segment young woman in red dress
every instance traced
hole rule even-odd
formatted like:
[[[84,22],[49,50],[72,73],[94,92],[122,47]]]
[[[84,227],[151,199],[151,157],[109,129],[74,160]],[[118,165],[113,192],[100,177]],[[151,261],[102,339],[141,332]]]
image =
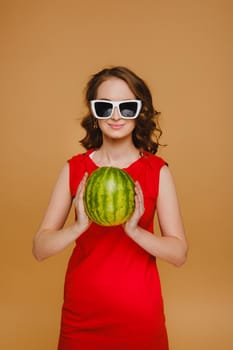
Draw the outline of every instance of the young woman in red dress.
[[[160,281],[156,263],[157,257],[179,267],[185,262],[187,253],[187,243],[181,217],[174,181],[166,162],[155,154],[158,148],[158,138],[155,132],[162,134],[157,124],[157,113],[153,107],[151,94],[145,82],[132,71],[124,67],[112,67],[102,70],[93,76],[87,84],[86,97],[88,112],[81,123],[87,132],[81,143],[87,151],[71,158],[65,165],[58,178],[48,207],[39,229],[34,238],[33,253],[38,260],[42,260],[59,252],[75,241],[75,247],[69,261],[65,282],[60,334],[58,350],[168,350],[168,343]],[[135,211],[127,222],[120,226],[104,227],[90,221],[85,212],[83,198],[87,178],[96,168],[110,166],[121,168],[130,174],[135,182]],[[76,219],[72,225],[63,228],[73,203],[75,209]],[[157,213],[162,235],[154,233],[153,222],[155,213]]]

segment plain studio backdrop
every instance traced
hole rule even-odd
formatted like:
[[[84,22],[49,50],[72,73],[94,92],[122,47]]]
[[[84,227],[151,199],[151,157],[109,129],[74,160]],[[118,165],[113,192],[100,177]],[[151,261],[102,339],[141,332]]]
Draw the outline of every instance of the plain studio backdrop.
[[[0,13],[1,65],[0,69],[1,129],[1,197],[1,277],[0,348],[8,350],[55,350],[58,338],[63,291],[64,273],[72,247],[42,263],[35,262],[31,252],[32,240],[46,208],[53,185],[65,161],[73,155],[83,151],[78,140],[84,135],[79,122],[85,111],[83,100],[83,89],[90,75],[108,65],[125,65],[143,77],[151,89],[156,108],[162,112],[160,122],[163,132],[162,142],[169,145],[160,150],[159,155],[166,159],[175,177],[183,216],[190,246],[189,257],[186,265],[179,269],[159,261],[171,350],[231,350],[233,346],[232,322],[233,300],[232,246],[233,242],[232,211],[233,185],[232,147],[233,111],[232,99],[233,83],[233,4],[231,0],[189,0],[99,1],[1,0]],[[74,220],[73,211],[68,220]]]

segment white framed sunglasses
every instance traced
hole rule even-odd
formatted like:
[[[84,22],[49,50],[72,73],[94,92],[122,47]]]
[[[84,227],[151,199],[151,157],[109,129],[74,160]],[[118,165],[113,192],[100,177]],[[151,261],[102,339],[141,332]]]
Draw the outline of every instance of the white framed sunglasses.
[[[97,119],[108,119],[112,117],[115,108],[116,106],[120,115],[123,119],[133,119],[137,118],[140,112],[142,105],[142,100],[134,100],[110,101],[111,100],[92,100],[90,101],[93,114]]]

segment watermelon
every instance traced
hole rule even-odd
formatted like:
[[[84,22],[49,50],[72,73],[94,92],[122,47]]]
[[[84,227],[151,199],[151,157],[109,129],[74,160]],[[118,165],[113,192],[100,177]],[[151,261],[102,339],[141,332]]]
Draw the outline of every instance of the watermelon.
[[[133,180],[127,172],[119,168],[111,167],[100,167],[89,176],[87,181],[84,196],[84,203],[87,214],[92,221],[100,225],[107,226],[113,226],[122,224],[127,221],[134,211],[135,205],[134,199],[135,195],[134,189],[135,185]]]

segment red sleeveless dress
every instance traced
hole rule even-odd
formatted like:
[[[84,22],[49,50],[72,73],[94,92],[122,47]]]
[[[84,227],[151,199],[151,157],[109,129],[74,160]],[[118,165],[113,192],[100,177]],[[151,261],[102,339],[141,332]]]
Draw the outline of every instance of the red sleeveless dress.
[[[77,239],[76,244],[68,265],[65,282],[60,336],[58,350],[168,350],[168,344],[160,282],[155,259],[125,234],[122,226],[105,227],[92,223],[88,230]],[[144,192],[145,212],[140,221],[140,226],[153,233],[153,219],[156,208],[156,200],[158,192],[159,176],[161,167],[166,164],[162,159],[145,151],[142,157],[124,169],[131,175],[134,180],[138,180]],[[94,150],[90,150],[83,154],[78,155],[69,160],[70,174],[70,187],[72,195],[75,196],[77,187],[85,172],[90,173],[98,168],[89,155]]]

